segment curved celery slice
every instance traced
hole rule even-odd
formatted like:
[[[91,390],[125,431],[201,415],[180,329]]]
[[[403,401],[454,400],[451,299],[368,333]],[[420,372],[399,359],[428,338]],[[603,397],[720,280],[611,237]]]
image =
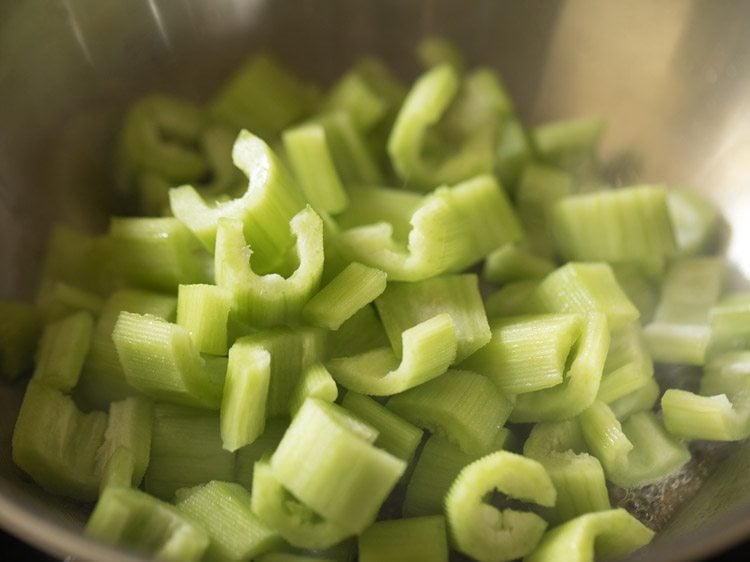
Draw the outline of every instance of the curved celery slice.
[[[202,527],[183,515],[178,509],[143,492],[130,488],[108,487],[103,492],[86,525],[85,534],[112,544],[129,547],[151,555],[156,559],[178,562],[199,562],[210,543],[209,536]]]
[[[493,322],[490,342],[462,363],[462,367],[478,372],[489,377],[505,394],[518,394],[536,391],[562,384],[567,360],[580,336],[585,317],[575,314],[546,314],[498,319]]]
[[[600,461],[609,480],[622,487],[638,487],[653,483],[679,470],[690,458],[690,452],[682,442],[668,435],[663,426],[653,413],[645,411],[634,414],[621,424],[607,405],[600,402],[596,402],[580,415],[580,421],[584,437],[591,451]]]
[[[412,457],[423,437],[423,431],[400,416],[391,411],[372,398],[349,391],[345,395],[341,403],[343,407],[378,431],[378,436],[375,441],[375,445],[408,462]]]
[[[309,397],[296,415],[271,459],[271,464],[274,477],[302,502],[312,509],[351,533],[361,532],[373,521],[381,505],[405,470],[407,463],[375,447],[358,432],[353,431],[351,417],[340,407]]]
[[[266,408],[271,372],[271,357],[268,351],[240,339],[229,349],[229,357],[220,412],[220,424],[223,447],[232,452],[245,445],[252,443],[265,430]]]
[[[654,370],[653,363],[644,343],[640,324],[634,323],[626,327],[612,332],[597,399],[609,404],[642,388],[653,378]]]
[[[220,406],[222,387],[210,377],[205,362],[193,344],[189,334],[184,328],[156,317],[122,311],[118,317],[112,336],[127,381],[131,386],[156,399],[192,406],[216,409]]]
[[[443,374],[455,360],[457,348],[456,326],[448,313],[442,313],[403,332],[402,337],[403,354],[400,360],[390,348],[378,348],[358,355],[331,359],[326,365],[337,381],[350,390],[364,394],[382,396],[395,394],[411,388]]]
[[[107,414],[100,412],[82,413],[69,396],[38,381],[32,380],[27,387],[12,436],[12,455],[14,463],[27,473],[43,488],[53,493],[84,500],[91,500],[97,498],[100,474],[96,461],[97,451],[104,441],[104,435],[107,424]]]
[[[37,344],[37,338],[40,327],[36,311],[32,305],[20,302],[0,300],[0,380],[12,380],[21,375],[24,371],[32,366],[34,359],[34,351]]]
[[[500,393],[495,385],[487,377],[468,371],[448,370],[444,375],[394,396],[387,403],[387,407],[412,423],[443,435],[460,446],[464,452],[474,455],[481,455],[491,452],[498,432],[506,421],[513,406],[513,402]]]
[[[562,383],[550,388],[518,395],[510,420],[516,422],[543,421],[556,421],[576,416],[593,403],[597,395],[610,338],[605,314],[591,314],[586,317],[581,335]]]
[[[491,338],[490,328],[482,302],[477,276],[473,274],[459,274],[455,275],[445,275],[413,283],[391,282],[375,302],[381,320],[394,350],[399,355],[402,351],[402,332],[440,313],[449,313],[455,324],[458,345],[456,361],[461,361],[485,345]]]
[[[566,259],[584,261],[608,261],[612,262],[633,261],[644,262],[661,259],[674,253],[676,249],[675,237],[667,204],[667,193],[665,187],[644,185],[569,196],[557,202],[552,208],[551,221],[556,243],[561,253]]]
[[[342,324],[359,310],[380,296],[386,288],[387,274],[381,270],[369,267],[356,262],[352,262],[308,301],[303,310],[303,315],[305,319],[313,324],[333,330],[337,330]]]
[[[338,396],[338,388],[334,379],[322,363],[316,362],[305,368],[294,390],[289,402],[290,412],[292,416],[296,413],[308,397],[312,397],[331,402],[335,402]]]
[[[376,522],[363,532],[358,539],[359,562],[380,562],[386,560],[394,562],[410,562],[416,560],[435,562],[448,562],[449,554],[445,518],[441,515]]]
[[[631,302],[618,283],[610,266],[605,263],[579,263],[571,262],[555,270],[542,280],[530,298],[529,306],[534,310],[540,312],[588,313],[605,313],[610,330],[615,330],[639,319],[639,311]]]
[[[649,543],[654,536],[654,532],[645,526],[622,508],[582,515],[564,524],[549,530],[534,551],[523,560],[527,562],[557,562],[563,560],[571,562],[593,562],[597,559],[624,556]]]
[[[239,484],[214,480],[191,491],[189,495],[176,504],[177,509],[201,525],[209,535],[211,541],[206,554],[206,558],[228,562],[239,562],[251,559],[280,545],[281,540],[277,533],[251,510],[251,494]]]
[[[171,190],[169,196],[172,213],[193,232],[209,251],[213,252],[219,219],[230,218],[243,222],[245,237],[255,253],[256,266],[263,270],[274,268],[293,241],[288,226],[292,217],[304,207],[304,198],[294,179],[268,145],[258,137],[246,131],[242,131],[235,142],[232,153],[234,163],[247,177],[249,182],[246,192],[237,198],[209,206],[193,186],[185,185]]]
[[[254,513],[274,529],[290,544],[299,548],[318,549],[328,548],[340,542],[352,533],[347,529],[322,516],[294,497],[276,478],[268,461],[261,460],[254,465],[253,474],[252,495],[249,503]]]
[[[301,314],[302,308],[319,284],[323,266],[323,223],[319,216],[308,206],[292,218],[290,225],[291,231],[296,238],[296,252],[299,265],[288,278],[274,272],[260,276],[254,269],[253,245],[248,249],[241,224],[238,220],[221,219],[218,226],[215,257],[217,284],[229,291],[232,297],[232,307],[242,320],[256,326],[271,326],[296,320]]]
[[[88,312],[78,312],[45,326],[39,342],[35,360],[36,364],[33,378],[59,390],[69,392],[77,385],[85,359],[91,345],[94,326],[94,320]]]
[[[445,510],[454,544],[458,550],[483,562],[499,562],[519,558],[531,552],[542,537],[547,525],[543,519],[534,513],[507,508],[500,510],[483,501],[484,496],[496,489],[511,498],[549,507],[555,505],[556,491],[544,467],[537,461],[508,452],[500,451],[486,456],[465,467],[457,477],[445,499]]]
[[[356,261],[384,270],[392,281],[417,281],[447,272],[459,271],[477,262],[502,244],[519,239],[523,233],[505,194],[493,176],[481,175],[453,186],[439,188],[419,200],[412,201],[409,210],[414,209],[408,221],[385,222],[388,218],[372,219],[370,224],[349,228],[339,233],[336,239],[342,250],[351,261]]]

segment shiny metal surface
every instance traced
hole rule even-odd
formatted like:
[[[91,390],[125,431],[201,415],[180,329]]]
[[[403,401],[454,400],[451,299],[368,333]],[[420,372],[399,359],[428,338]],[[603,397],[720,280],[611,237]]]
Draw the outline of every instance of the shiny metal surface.
[[[33,282],[49,223],[57,217],[78,226],[100,229],[108,201],[109,157],[113,134],[128,102],[151,90],[175,92],[201,101],[251,51],[267,47],[304,76],[328,83],[360,53],[378,52],[406,78],[414,77],[413,46],[422,35],[440,33],[456,41],[472,63],[488,64],[500,70],[523,115],[534,123],[550,118],[598,113],[609,119],[602,158],[619,162],[615,173],[624,181],[656,181],[699,188],[720,206],[734,229],[728,252],[740,273],[750,274],[750,42],[750,3],[715,0],[681,2],[570,0],[512,2],[496,0],[372,0],[317,1],[313,0],[133,0],[126,2],[91,0],[13,0],[0,3],[0,297],[33,296]],[[57,556],[72,555],[81,560],[125,560],[127,556],[78,536],[86,511],[43,493],[21,476],[10,462],[10,435],[22,387],[0,388],[0,525]],[[750,455],[744,447],[685,513],[638,557],[645,560],[694,560],[750,536]]]

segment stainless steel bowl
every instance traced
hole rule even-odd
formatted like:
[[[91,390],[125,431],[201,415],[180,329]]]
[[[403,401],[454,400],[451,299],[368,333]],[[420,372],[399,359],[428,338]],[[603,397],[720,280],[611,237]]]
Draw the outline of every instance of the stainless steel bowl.
[[[529,1],[367,0],[151,0],[120,2],[93,0],[7,0],[0,5],[0,297],[31,297],[48,226],[55,217],[86,228],[102,227],[108,201],[112,139],[127,103],[154,89],[202,100],[249,52],[267,47],[303,76],[328,83],[361,53],[378,53],[407,78],[416,73],[411,53],[420,36],[441,33],[459,44],[471,62],[491,65],[500,70],[524,117],[535,123],[553,117],[600,114],[609,119],[602,158],[619,162],[618,172],[633,178],[694,186],[719,205],[734,230],[728,251],[740,277],[750,273],[750,213],[750,3],[701,0],[686,2],[570,0]],[[128,555],[80,536],[86,509],[42,492],[19,473],[10,460],[10,438],[23,384],[0,388],[0,526],[51,554],[85,560],[127,560]],[[750,538],[750,448],[745,444],[726,452],[727,460],[638,559],[659,561],[696,559]]]

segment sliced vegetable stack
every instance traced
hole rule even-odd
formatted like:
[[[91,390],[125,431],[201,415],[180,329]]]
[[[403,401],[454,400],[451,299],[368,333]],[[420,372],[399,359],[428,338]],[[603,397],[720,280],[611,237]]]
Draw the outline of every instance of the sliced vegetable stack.
[[[203,106],[165,95],[147,97],[130,109],[119,138],[117,187],[121,196],[137,203],[143,216],[115,216],[103,235],[87,235],[59,226],[53,231],[36,304],[0,303],[0,368],[8,380],[32,370],[13,436],[13,460],[47,491],[95,503],[86,534],[167,560],[279,560],[447,561],[451,549],[485,562],[524,558],[530,561],[584,560],[628,553],[648,543],[655,532],[610,502],[610,487],[638,488],[677,474],[691,458],[691,439],[740,440],[750,436],[750,339],[746,327],[750,295],[724,293],[724,258],[712,254],[721,224],[711,205],[686,191],[654,185],[610,186],[598,171],[596,148],[604,126],[600,119],[576,119],[530,127],[522,123],[498,75],[489,68],[469,69],[451,44],[429,38],[418,49],[426,70],[409,89],[376,58],[361,59],[325,92],[299,79],[268,54],[256,55]],[[665,389],[653,361],[704,368],[698,387]]]

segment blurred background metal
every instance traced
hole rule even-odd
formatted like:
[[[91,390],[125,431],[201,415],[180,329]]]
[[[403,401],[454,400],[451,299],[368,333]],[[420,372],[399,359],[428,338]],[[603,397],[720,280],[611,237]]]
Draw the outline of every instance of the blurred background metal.
[[[615,178],[624,182],[638,180],[696,187],[718,204],[733,227],[729,253],[740,275],[750,274],[750,28],[750,3],[727,0],[602,2],[598,0],[503,1],[499,0],[129,0],[7,0],[0,3],[0,297],[31,297],[42,248],[51,222],[56,218],[83,228],[102,228],[108,201],[112,139],[127,103],[154,89],[205,101],[218,83],[252,51],[268,48],[303,76],[327,84],[361,53],[378,53],[407,80],[418,72],[412,56],[414,44],[426,34],[442,34],[458,43],[471,63],[490,65],[501,72],[523,116],[533,123],[556,117],[601,114],[609,121],[601,157],[617,163]],[[0,525],[50,553],[82,560],[124,560],[128,557],[78,536],[86,509],[46,495],[21,477],[10,461],[10,436],[22,386],[0,389]],[[646,560],[694,560],[750,537],[750,455],[746,447],[735,451],[693,501],[639,558]]]

